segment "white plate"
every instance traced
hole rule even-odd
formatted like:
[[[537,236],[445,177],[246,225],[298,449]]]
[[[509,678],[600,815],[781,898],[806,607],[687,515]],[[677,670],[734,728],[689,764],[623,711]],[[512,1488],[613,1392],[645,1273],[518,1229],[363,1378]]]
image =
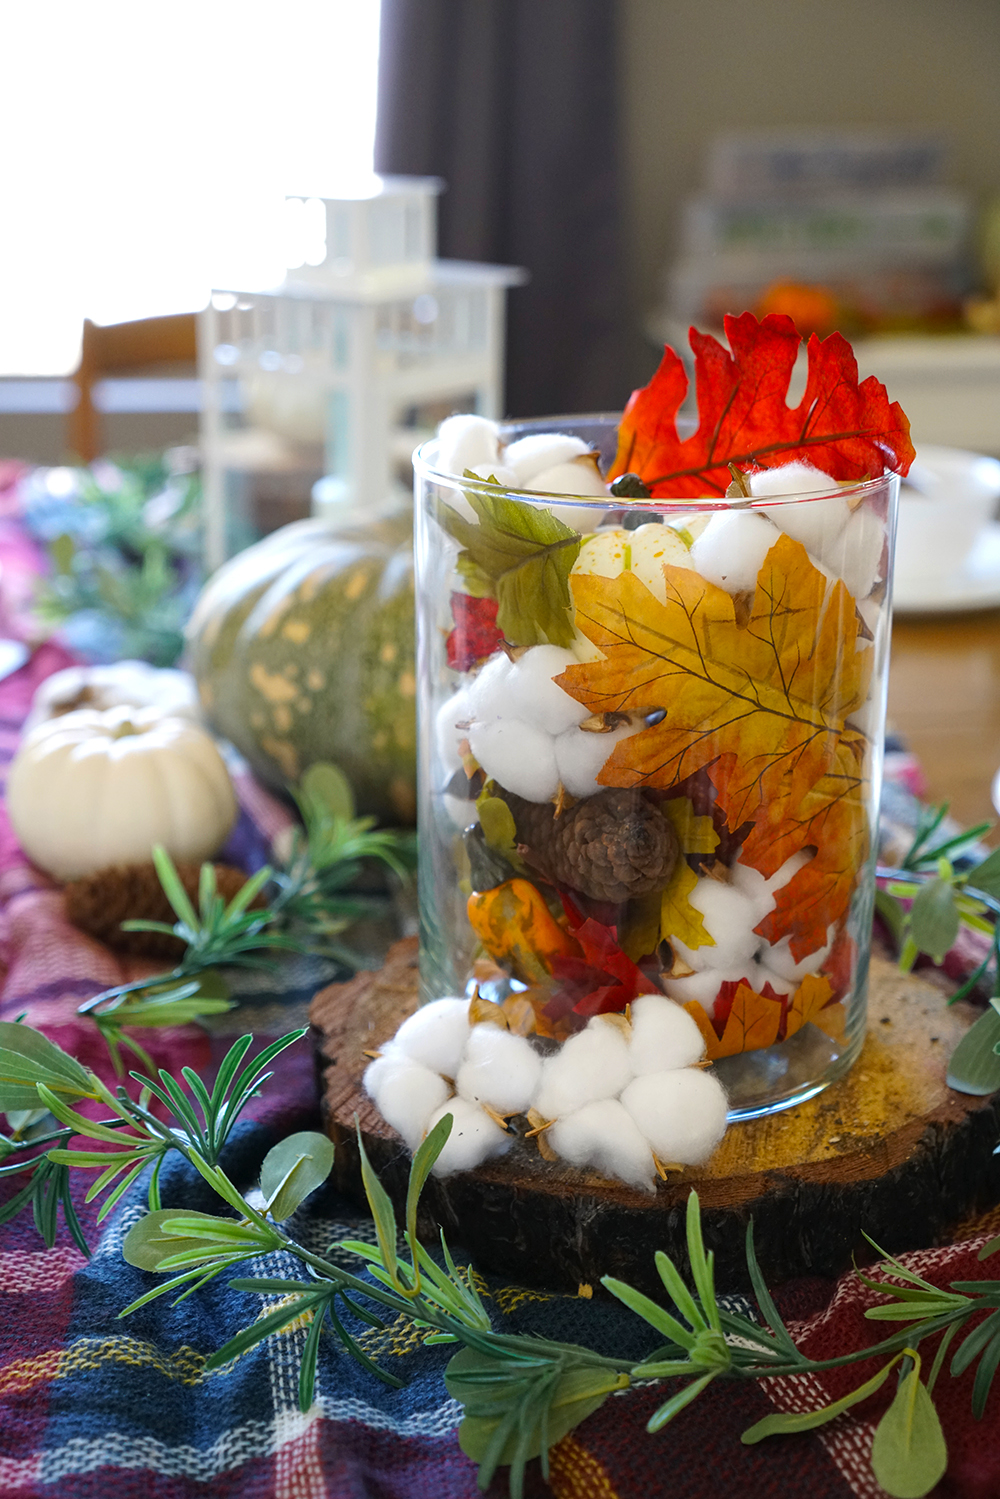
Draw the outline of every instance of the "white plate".
[[[949,613],[1000,606],[1000,523],[991,522],[984,529],[972,552],[957,572],[944,578],[932,580],[925,579],[909,580],[897,577],[893,592],[893,611],[898,614]]]

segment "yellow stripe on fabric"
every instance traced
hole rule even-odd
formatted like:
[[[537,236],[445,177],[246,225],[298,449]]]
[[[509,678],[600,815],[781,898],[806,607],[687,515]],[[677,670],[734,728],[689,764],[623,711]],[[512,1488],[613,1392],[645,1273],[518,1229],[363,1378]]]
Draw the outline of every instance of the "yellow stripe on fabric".
[[[56,1378],[62,1350],[50,1349],[42,1353],[29,1358],[17,1360],[0,1368],[0,1395],[14,1394],[27,1391],[44,1382]]]
[[[549,1456],[549,1482],[555,1499],[618,1499],[617,1492],[613,1487],[602,1464],[570,1433],[551,1449]]]
[[[165,1354],[154,1345],[128,1336],[98,1339],[80,1339],[61,1352],[54,1378],[66,1378],[75,1373],[97,1369],[110,1362],[138,1368],[152,1368],[167,1378],[188,1385],[199,1385],[208,1377],[203,1369],[208,1357],[185,1344],[169,1354]]]

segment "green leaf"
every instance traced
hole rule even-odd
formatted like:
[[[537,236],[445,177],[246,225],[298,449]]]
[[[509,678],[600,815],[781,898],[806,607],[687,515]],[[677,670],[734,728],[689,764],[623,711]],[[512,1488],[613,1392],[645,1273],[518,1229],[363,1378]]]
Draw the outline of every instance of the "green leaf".
[[[359,1124],[357,1130],[363,1185],[375,1225],[382,1263],[393,1284],[400,1288],[397,1272],[397,1228],[394,1210],[390,1199],[372,1167],[365,1150]],[[450,1127],[452,1115],[446,1115]]]
[[[991,1004],[973,1024],[959,1043],[950,1059],[947,1076],[947,1085],[957,1091],[976,1096],[985,1096],[1000,1089],[1000,1058],[994,1050],[1000,1042],[1000,1015]]]
[[[180,921],[195,932],[200,926],[197,914],[183,886],[173,861],[165,848],[157,843],[152,850],[152,859],[163,890]]]
[[[888,927],[897,948],[901,945],[906,918],[906,914],[901,902],[886,890],[878,887],[875,894],[875,908]]]
[[[477,526],[445,505],[437,512],[442,525],[465,549],[457,564],[469,588],[482,593],[487,579],[498,604],[497,625],[510,644],[528,646],[544,643],[568,646],[573,640],[572,606],[568,578],[581,546],[581,537],[548,510],[499,494],[494,496],[470,490],[467,499],[480,520]]]
[[[500,855],[516,870],[524,870],[524,860],[518,852],[516,825],[510,806],[501,798],[490,793],[494,782],[488,782],[483,792],[477,800],[476,805],[483,837],[488,847]]]
[[[416,1223],[419,1200],[428,1176],[450,1135],[453,1121],[452,1115],[445,1115],[425,1137],[412,1160],[408,1184],[406,1207],[406,1228],[411,1248],[417,1244]],[[414,1262],[415,1270],[418,1264],[416,1258]]]
[[[176,1208],[167,1208],[146,1214],[131,1227],[123,1240],[122,1253],[127,1263],[142,1270],[159,1272],[161,1263],[187,1250],[203,1250],[207,1259],[220,1255],[220,1240],[217,1234],[220,1227],[235,1228],[239,1226],[233,1219],[189,1211],[182,1213]],[[179,1218],[188,1226],[188,1231],[183,1234],[164,1232],[164,1224]],[[195,1229],[198,1224],[203,1225],[205,1232],[199,1235]],[[231,1235],[225,1234],[226,1242],[230,1241]],[[252,1253],[252,1246],[245,1251]]]
[[[646,1428],[649,1433],[655,1433],[667,1424],[699,1395],[707,1386],[715,1376],[715,1371],[710,1371],[692,1382],[662,1405],[649,1420]]]
[[[326,1181],[334,1162],[334,1146],[326,1135],[307,1130],[287,1137],[269,1151],[261,1167],[260,1186],[269,1212],[278,1221],[288,1218],[308,1195]]]
[[[327,1292],[320,1290],[313,1294],[300,1297],[290,1306],[281,1306],[242,1331],[209,1357],[205,1365],[206,1373],[214,1370],[247,1351],[258,1343],[297,1320],[305,1312],[314,1308],[318,1302],[325,1300]]]
[[[966,884],[996,899],[1000,899],[1000,849],[996,849],[984,860],[966,874]]]
[[[914,1365],[901,1379],[893,1401],[877,1426],[872,1445],[871,1462],[876,1479],[894,1499],[919,1499],[930,1491],[942,1477],[947,1467],[947,1450],[939,1419],[932,1400],[919,1378],[920,1359],[914,1355]]]
[[[955,888],[951,879],[939,876],[921,887],[914,899],[910,912],[910,934],[920,951],[929,955],[939,965],[954,943],[958,933],[959,917],[955,902]]]
[[[695,1334],[685,1327],[654,1301],[625,1283],[612,1277],[602,1277],[601,1284],[633,1311],[674,1343],[689,1353],[695,1342]]]
[[[4,1021],[0,1023],[0,1112],[38,1108],[37,1083],[43,1083],[54,1093],[75,1099],[94,1096],[94,1085],[90,1074],[79,1062],[33,1028],[18,1022]]]
[[[741,1442],[746,1445],[752,1445],[772,1435],[797,1433],[814,1429],[834,1419],[852,1406],[866,1399],[883,1386],[892,1370],[899,1361],[897,1356],[870,1379],[853,1391],[827,1406],[817,1410],[804,1412],[772,1413],[742,1433]]]
[[[331,762],[316,762],[303,773],[299,783],[300,793],[326,810],[330,815],[349,821],[354,819],[356,814],[354,795],[350,782],[339,766]]]

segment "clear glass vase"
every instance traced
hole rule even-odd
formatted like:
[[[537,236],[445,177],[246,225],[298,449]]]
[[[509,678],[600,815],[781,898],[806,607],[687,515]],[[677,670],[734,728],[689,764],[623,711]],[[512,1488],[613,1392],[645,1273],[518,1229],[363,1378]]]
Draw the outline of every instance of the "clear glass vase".
[[[786,1107],[812,1095],[848,1070],[864,1039],[889,641],[896,476],[761,499],[671,501],[530,494],[438,472],[433,441],[415,455],[417,521],[421,978],[423,1000],[474,992],[503,1003],[516,1028],[560,1041],[598,1012],[623,1010],[639,992],[664,992],[698,1021],[736,1120]],[[505,442],[536,432],[566,432],[587,439],[606,470],[616,446],[616,420],[589,416],[520,423],[503,432]]]

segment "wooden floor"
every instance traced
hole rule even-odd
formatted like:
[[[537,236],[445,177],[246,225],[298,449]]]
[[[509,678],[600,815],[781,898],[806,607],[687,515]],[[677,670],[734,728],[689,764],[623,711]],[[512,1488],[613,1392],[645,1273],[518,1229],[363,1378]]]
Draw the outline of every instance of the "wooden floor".
[[[1000,609],[969,614],[895,619],[893,626],[889,699],[889,726],[903,736],[923,765],[930,802],[950,801],[952,816],[965,825],[986,820],[999,821],[990,797],[991,784],[1000,766]],[[1000,829],[995,829],[988,841],[1000,845]]]

